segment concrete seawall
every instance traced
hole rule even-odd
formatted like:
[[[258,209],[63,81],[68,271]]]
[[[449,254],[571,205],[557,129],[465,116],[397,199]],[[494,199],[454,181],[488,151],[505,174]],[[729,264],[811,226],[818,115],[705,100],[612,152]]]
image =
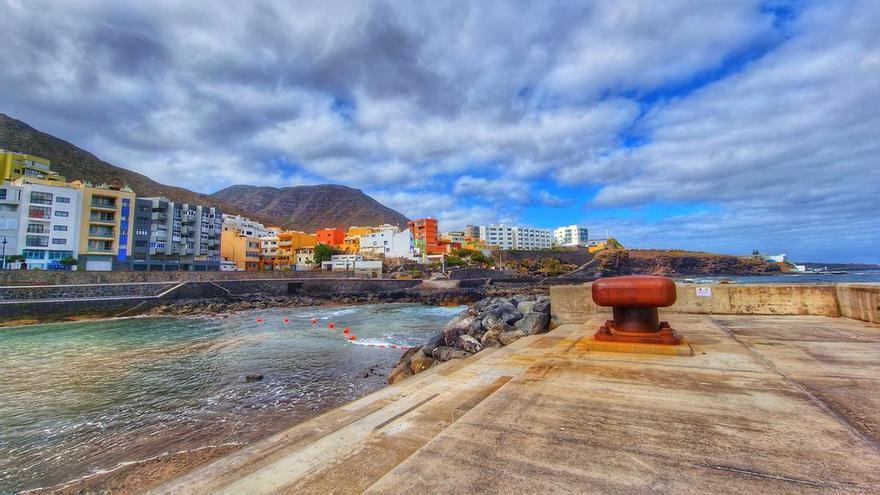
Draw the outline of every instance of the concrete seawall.
[[[880,324],[880,284],[831,284],[827,285],[795,284],[788,285],[778,284],[715,284],[711,285],[677,284],[677,300],[674,305],[661,311],[676,313],[734,315],[810,315],[834,317],[845,317]],[[555,286],[551,288],[553,319],[558,323],[583,323],[598,313],[608,312],[609,308],[597,307],[591,298],[591,283],[579,285]]]

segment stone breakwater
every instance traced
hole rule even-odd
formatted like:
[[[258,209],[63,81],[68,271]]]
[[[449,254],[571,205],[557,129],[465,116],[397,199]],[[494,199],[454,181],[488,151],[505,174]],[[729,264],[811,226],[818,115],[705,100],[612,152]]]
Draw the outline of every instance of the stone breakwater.
[[[445,325],[442,330],[432,337],[422,346],[409,348],[389,374],[388,383],[393,384],[407,377],[424,371],[441,362],[468,357],[488,347],[506,346],[525,336],[548,332],[551,326],[549,297],[542,295],[530,295],[520,294],[512,297],[491,297],[485,298],[471,305]]]

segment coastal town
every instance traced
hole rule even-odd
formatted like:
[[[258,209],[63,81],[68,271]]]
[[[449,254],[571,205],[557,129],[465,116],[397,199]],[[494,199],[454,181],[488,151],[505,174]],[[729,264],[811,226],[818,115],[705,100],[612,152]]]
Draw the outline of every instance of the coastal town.
[[[0,169],[3,181],[0,190],[0,241],[3,269],[114,271],[225,271],[234,272],[299,271],[344,271],[368,278],[383,277],[383,265],[393,261],[421,264],[459,265],[462,253],[479,253],[486,258],[494,250],[548,250],[552,248],[585,248],[591,253],[605,248],[606,239],[590,240],[587,227],[573,225],[550,229],[502,225],[468,225],[461,231],[441,231],[435,218],[412,219],[404,226],[388,224],[373,226],[328,226],[312,233],[267,226],[240,215],[224,213],[218,205],[178,203],[163,197],[140,197],[124,183],[94,184],[81,180],[69,181],[52,169],[49,159],[0,149]]]

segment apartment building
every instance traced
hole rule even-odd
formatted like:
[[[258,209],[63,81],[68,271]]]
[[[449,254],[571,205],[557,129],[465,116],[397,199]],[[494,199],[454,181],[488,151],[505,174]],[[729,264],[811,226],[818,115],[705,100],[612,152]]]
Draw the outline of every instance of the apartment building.
[[[260,271],[271,271],[276,269],[277,259],[279,254],[278,247],[278,235],[281,231],[281,229],[277,227],[267,227],[267,235],[260,239],[261,247],[260,265],[259,268]]]
[[[552,245],[553,234],[551,230],[547,229],[520,227],[513,227],[514,241],[514,249],[523,250],[550,249]]]
[[[553,231],[555,245],[568,247],[587,246],[588,244],[588,228],[577,225],[570,225],[557,228]]]
[[[358,253],[360,250],[360,238],[373,232],[374,228],[370,227],[350,226],[347,231],[343,242],[342,249],[347,253]]]
[[[320,230],[316,231],[315,235],[317,244],[323,244],[335,247],[342,247],[346,236],[346,234],[342,229],[332,228],[325,228]]]
[[[489,245],[504,250],[514,249],[514,227],[502,225],[486,225],[478,227],[479,231],[478,238]]]
[[[231,263],[232,271],[259,271],[261,251],[261,239],[257,237],[246,235],[244,231],[224,225],[221,235],[220,250],[221,262]]]
[[[499,249],[506,250],[518,249],[522,250],[549,249],[552,245],[552,232],[548,229],[500,225],[479,226],[479,239],[488,245]]]
[[[295,269],[296,264],[296,250],[305,247],[314,247],[317,243],[317,239],[315,234],[310,234],[300,231],[283,231],[278,234],[278,252],[275,262],[276,269]]]
[[[0,180],[6,180],[13,181],[19,178],[24,177],[62,183],[65,183],[65,178],[54,171],[50,170],[50,161],[44,158],[22,153],[0,149]]]
[[[420,254],[430,255],[439,254],[443,252],[439,245],[437,220],[431,217],[414,220],[408,222],[408,229],[412,234],[416,248]]]
[[[312,245],[307,247],[301,247],[296,249],[295,252],[296,261],[295,266],[296,271],[306,271],[310,270],[314,267],[315,259],[315,249]]]
[[[464,229],[464,238],[473,240],[480,239],[480,227],[473,225],[467,225]]]
[[[136,197],[133,191],[122,183],[104,184],[95,187],[86,182],[76,181],[71,184],[82,192],[82,206],[78,224],[80,232],[79,237],[79,268],[91,271],[109,271],[115,269],[126,268],[130,266],[129,256],[132,251],[132,240],[134,225],[132,220]]]
[[[0,191],[0,246],[5,239],[5,256],[20,255],[24,256],[28,268],[48,269],[57,261],[67,257],[77,257],[78,253],[80,231],[78,225],[82,207],[82,192],[74,186],[68,184],[25,176],[21,176],[14,181],[3,181]]]
[[[450,232],[445,232],[440,235],[440,239],[445,240],[451,243],[463,244],[466,237],[464,231],[448,231]]]
[[[360,253],[367,254],[389,258],[399,258],[416,259],[416,250],[413,237],[410,230],[404,230],[402,233],[398,227],[389,225],[385,230],[380,230],[361,237],[360,242]]]
[[[222,222],[224,231],[228,229],[234,229],[238,231],[243,235],[249,237],[253,237],[261,239],[265,237],[269,236],[269,230],[262,224],[239,215],[222,214]]]
[[[164,197],[137,198],[138,208],[149,204],[151,211],[149,233],[149,241],[146,247],[138,245],[134,248],[135,264],[139,266],[145,265],[148,270],[172,271],[176,270],[193,271],[212,271],[219,270],[222,226],[222,212],[216,207],[174,202]],[[142,232],[135,232],[135,239],[140,241]]]

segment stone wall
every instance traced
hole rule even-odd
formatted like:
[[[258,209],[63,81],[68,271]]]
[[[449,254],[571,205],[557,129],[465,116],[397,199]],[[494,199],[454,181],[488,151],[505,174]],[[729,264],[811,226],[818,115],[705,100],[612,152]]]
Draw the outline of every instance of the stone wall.
[[[715,284],[711,285],[677,284],[677,300],[674,305],[661,311],[685,313],[714,314],[799,315],[842,316],[880,324],[880,285],[862,284],[817,285],[809,284]],[[554,321],[561,323],[583,323],[597,313],[609,313],[611,308],[599,308],[592,302],[590,283],[581,285],[554,286],[550,289]],[[706,294],[705,288],[712,295],[698,295],[698,287],[704,289],[701,293]]]
[[[71,271],[10,270],[1,270],[0,275],[0,286],[101,284],[163,282],[238,280],[308,278],[343,278],[354,275],[350,272],[309,271],[305,272],[282,271],[264,272],[191,272],[187,271],[161,272],[112,271],[108,272]]]
[[[0,287],[0,300],[43,299],[55,299],[101,297],[134,296],[148,296],[157,295],[173,287],[176,283],[172,282],[132,283],[109,284],[53,285],[27,286],[12,286]]]

